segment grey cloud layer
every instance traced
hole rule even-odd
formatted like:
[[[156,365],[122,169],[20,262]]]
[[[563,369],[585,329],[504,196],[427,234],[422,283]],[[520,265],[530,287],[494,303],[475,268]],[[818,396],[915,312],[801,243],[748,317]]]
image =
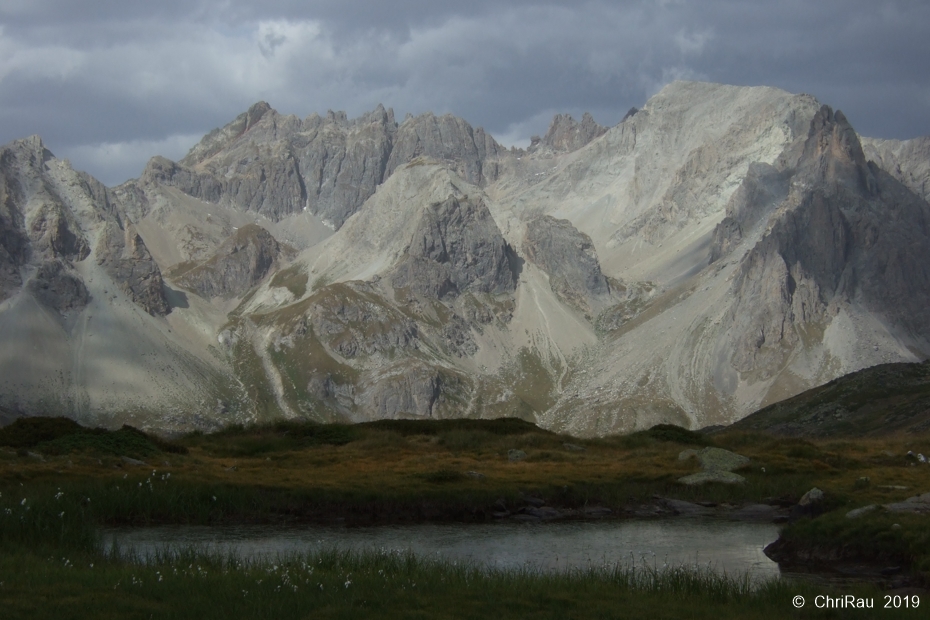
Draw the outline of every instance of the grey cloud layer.
[[[354,116],[382,102],[399,112],[453,112],[505,139],[519,141],[544,131],[551,113],[592,111],[601,123],[615,124],[630,106],[639,105],[668,81],[680,78],[778,86],[796,92],[808,92],[844,110],[859,131],[873,136],[905,138],[930,133],[930,43],[925,33],[930,7],[923,3],[842,1],[788,2],[507,2],[455,2],[342,0],[241,2],[236,0],[135,3],[121,1],[9,0],[0,2],[0,142],[39,132],[53,151],[112,184],[138,174],[148,155],[180,156],[194,137],[228,121],[256,100],[265,99],[282,112],[301,114],[342,108]]]

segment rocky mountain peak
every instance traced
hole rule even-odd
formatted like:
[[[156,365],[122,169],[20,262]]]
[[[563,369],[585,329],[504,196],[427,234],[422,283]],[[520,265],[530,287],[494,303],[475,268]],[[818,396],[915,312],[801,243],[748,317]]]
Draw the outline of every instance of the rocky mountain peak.
[[[570,152],[578,149],[607,132],[607,128],[596,123],[590,113],[585,112],[580,123],[567,114],[556,114],[552,121],[546,134],[540,141],[541,144],[558,151]]]
[[[313,113],[302,121],[293,116],[282,116],[261,101],[226,126],[211,132],[177,164],[160,158],[152,160],[140,180],[142,184],[170,185],[195,198],[262,214],[275,221],[307,211],[319,217],[325,225],[336,231],[397,168],[421,156],[436,158],[469,182],[482,187],[498,178],[500,156],[506,152],[489,134],[457,117],[427,113],[396,123],[393,110],[379,104],[374,110],[351,120],[344,111],[328,111],[325,117]]]
[[[232,121],[223,127],[215,129],[202,138],[200,142],[192,148],[186,156],[179,161],[182,165],[193,166],[211,157],[229,146],[244,134],[255,126],[270,113],[274,115],[278,115],[267,102],[259,101],[248,108],[248,110],[239,115]]]
[[[400,166],[424,155],[443,162],[466,181],[475,185],[483,186],[497,179],[499,172],[496,160],[505,150],[494,139],[481,128],[474,128],[461,118],[448,114],[437,116],[430,112],[405,120],[398,128],[393,140],[391,152],[385,168],[385,179]]]
[[[808,137],[798,166],[813,182],[813,177],[835,184],[844,185],[851,189],[873,193],[876,188],[876,181],[869,169],[857,134],[841,111],[834,112],[830,106],[823,105],[811,121]]]
[[[391,282],[395,289],[409,289],[419,294],[439,299],[453,298],[466,291],[495,294],[510,293],[515,289],[515,277],[511,267],[511,252],[484,201],[480,199],[451,195],[445,200],[433,203],[422,210],[405,253],[405,257],[395,270]]]
[[[128,217],[111,201],[109,192],[101,183],[83,173],[75,172],[67,162],[56,159],[36,135],[0,148],[0,298],[10,296],[20,284],[43,304],[60,312],[84,308],[89,298],[87,289],[73,266],[94,254],[95,262],[132,301],[152,315],[164,315],[170,310],[163,291],[160,271]]]
[[[243,132],[247,131],[260,121],[263,116],[268,112],[273,110],[271,106],[265,101],[260,101],[250,106],[246,113],[245,122]]]
[[[14,149],[19,149],[30,154],[35,162],[44,163],[54,158],[54,155],[45,146],[43,141],[40,136],[35,134],[21,140],[14,141],[13,146]]]
[[[348,119],[347,115],[345,111],[338,111],[328,110],[326,116],[326,121],[332,123],[339,124],[344,126],[348,124]]]
[[[395,129],[397,124],[395,120],[393,108],[385,108],[380,102],[373,111],[363,114],[358,120],[359,124],[364,124],[377,123],[382,125],[389,126],[391,130]]]
[[[930,253],[930,205],[873,164],[866,164],[859,138],[843,114],[823,105],[813,117],[797,167],[780,172],[770,167],[756,166],[736,194],[744,203],[738,211],[742,218],[735,222],[726,218],[717,231],[719,237],[740,238],[735,229],[748,230],[756,220],[767,222],[767,231],[743,260],[734,288],[735,303],[731,315],[739,341],[734,347],[733,366],[742,372],[774,373],[792,349],[799,346],[809,326],[829,324],[833,317],[856,303],[907,329],[916,342],[926,341],[928,334],[927,292],[930,288],[930,274],[914,257]]]

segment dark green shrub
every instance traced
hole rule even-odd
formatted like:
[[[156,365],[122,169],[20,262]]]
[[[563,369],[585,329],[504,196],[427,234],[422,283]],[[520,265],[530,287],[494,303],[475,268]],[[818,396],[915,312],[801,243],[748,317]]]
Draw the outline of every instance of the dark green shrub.
[[[136,458],[147,457],[159,451],[153,442],[142,432],[125,426],[117,431],[109,431],[102,429],[84,429],[80,432],[62,436],[50,441],[41,443],[36,446],[37,450],[43,453],[55,455],[67,454],[74,452],[90,452],[98,454],[108,454],[118,456],[128,456]]]
[[[32,448],[43,442],[53,441],[58,438],[87,430],[76,422],[64,417],[26,417],[17,419],[10,425],[0,429],[0,444],[16,448]]]
[[[150,455],[156,452],[187,453],[187,448],[172,443],[127,425],[116,431],[99,428],[92,429],[84,427],[72,420],[62,417],[33,417],[16,419],[13,424],[0,430],[0,445],[6,445],[22,450],[33,448],[42,453],[57,455],[80,451],[137,457]]]

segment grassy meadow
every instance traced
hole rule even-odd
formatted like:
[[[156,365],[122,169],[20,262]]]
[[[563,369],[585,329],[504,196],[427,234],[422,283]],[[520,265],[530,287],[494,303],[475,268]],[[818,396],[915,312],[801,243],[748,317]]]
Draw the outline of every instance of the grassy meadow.
[[[115,432],[85,429],[63,420],[36,419],[0,429],[0,605],[4,618],[215,618],[486,618],[552,618],[869,617],[859,610],[794,610],[790,597],[823,593],[814,586],[776,582],[754,589],[740,576],[723,577],[688,570],[607,566],[558,575],[518,571],[492,571],[395,554],[326,552],[267,563],[185,552],[146,564],[106,555],[100,541],[99,528],[113,525],[340,522],[362,524],[441,520],[462,522],[491,520],[501,504],[516,508],[529,494],[559,508],[609,507],[615,516],[660,497],[735,505],[776,500],[791,503],[815,485],[825,492],[824,514],[789,525],[782,535],[807,545],[906,566],[930,577],[930,532],[925,517],[877,513],[852,521],[843,515],[854,507],[898,501],[930,489],[930,466],[913,464],[907,451],[930,453],[928,435],[836,441],[789,439],[744,432],[704,436],[668,425],[623,437],[583,440],[547,432],[520,420],[384,421],[353,426],[285,422],[161,440],[127,427]],[[750,457],[742,485],[683,486],[676,479],[698,470],[696,461],[677,459],[682,449],[715,445]],[[857,594],[871,597],[881,606],[881,591],[864,586]],[[881,610],[876,615],[914,617],[914,610]],[[526,457],[511,462],[509,451],[522,450]]]

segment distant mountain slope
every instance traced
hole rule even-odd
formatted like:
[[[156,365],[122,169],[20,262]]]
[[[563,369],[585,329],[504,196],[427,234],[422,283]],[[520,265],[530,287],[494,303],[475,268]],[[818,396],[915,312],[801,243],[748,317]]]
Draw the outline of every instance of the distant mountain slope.
[[[15,413],[65,415],[92,423],[117,423],[131,421],[159,429],[211,424],[218,407],[238,407],[233,378],[207,351],[172,331],[168,293],[158,266],[129,218],[103,185],[87,175],[73,171],[65,161],[55,159],[36,136],[0,147],[0,272],[4,273],[0,298],[0,407]]]
[[[765,408],[748,416],[728,427],[735,430],[762,431],[791,436],[820,437],[857,437],[880,436],[898,433],[925,433],[930,431],[930,362],[910,364],[885,364],[861,370],[835,379],[826,384]]]

